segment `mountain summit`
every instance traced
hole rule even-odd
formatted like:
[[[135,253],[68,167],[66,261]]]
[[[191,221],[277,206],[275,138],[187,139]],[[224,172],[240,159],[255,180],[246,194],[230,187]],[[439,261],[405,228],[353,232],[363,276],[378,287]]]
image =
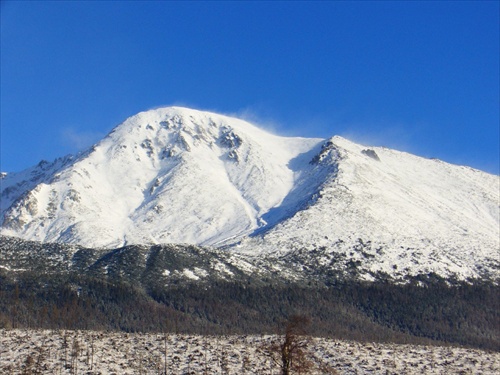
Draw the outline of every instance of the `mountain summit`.
[[[262,217],[274,207],[279,206],[307,169],[314,150],[319,149],[322,139],[286,138],[272,135],[244,121],[219,115],[181,108],[164,108],[141,113],[126,120],[101,141],[79,157],[50,164],[45,162],[18,174],[8,175],[2,180],[2,195],[3,233],[40,241],[76,243],[96,247],[112,247],[135,243],[182,243],[213,244],[231,237],[246,235],[264,225]]]
[[[69,156],[50,163],[44,162],[19,173],[1,176],[1,234],[37,241],[73,243],[91,247],[113,248],[130,244],[187,243],[228,248],[241,253],[257,255],[278,254],[285,256],[314,257],[318,268],[339,264],[346,268],[363,265],[367,277],[381,271],[393,275],[424,272],[470,278],[494,275],[498,262],[500,215],[500,177],[466,167],[452,165],[380,147],[364,147],[339,137],[328,139],[291,138],[273,135],[243,120],[184,108],[170,107],[140,113],[128,119],[90,149],[75,157]]]

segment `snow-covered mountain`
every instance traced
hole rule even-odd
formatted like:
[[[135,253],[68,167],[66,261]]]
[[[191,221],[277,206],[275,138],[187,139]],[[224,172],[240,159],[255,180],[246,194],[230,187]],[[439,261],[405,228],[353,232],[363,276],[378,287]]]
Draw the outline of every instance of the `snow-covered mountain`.
[[[68,163],[66,158],[53,164],[44,163],[18,174],[7,175],[2,181],[2,233],[40,241],[65,242],[95,247],[115,247],[130,243],[182,243],[213,244],[226,239],[251,233],[264,224],[262,217],[274,207],[278,207],[300,179],[314,153],[320,147],[321,139],[284,138],[269,134],[244,121],[219,115],[180,108],[166,108],[141,113],[128,119],[92,148]]]
[[[34,241],[72,243],[90,247],[112,248],[130,244],[187,243],[220,247],[258,257],[272,254],[276,257],[314,261],[317,267],[348,270],[355,266],[366,280],[381,272],[398,278],[406,274],[435,273],[446,277],[455,276],[461,278],[498,277],[500,239],[500,177],[476,170],[378,147],[367,148],[339,137],[328,139],[289,138],[273,135],[245,121],[216,114],[175,107],[142,112],[128,119],[92,148],[76,157],[69,156],[50,163],[44,162],[23,172],[1,175],[1,233]]]

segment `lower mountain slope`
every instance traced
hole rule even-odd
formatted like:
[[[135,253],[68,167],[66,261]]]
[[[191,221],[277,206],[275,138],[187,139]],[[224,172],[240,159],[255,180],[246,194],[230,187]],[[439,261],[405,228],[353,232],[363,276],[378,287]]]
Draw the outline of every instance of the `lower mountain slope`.
[[[208,334],[221,333],[274,333],[280,321],[295,313],[307,316],[312,320],[311,333],[315,335],[358,340],[409,343],[450,343],[500,351],[500,287],[490,282],[480,281],[470,284],[457,281],[453,284],[434,275],[419,275],[402,285],[385,281],[361,282],[350,269],[350,278],[323,270],[315,270],[298,258],[270,257],[258,258],[190,245],[176,245],[128,246],[116,249],[94,249],[71,245],[32,242],[9,237],[0,237],[0,328],[21,327],[42,328],[107,329],[128,331],[161,331]]]

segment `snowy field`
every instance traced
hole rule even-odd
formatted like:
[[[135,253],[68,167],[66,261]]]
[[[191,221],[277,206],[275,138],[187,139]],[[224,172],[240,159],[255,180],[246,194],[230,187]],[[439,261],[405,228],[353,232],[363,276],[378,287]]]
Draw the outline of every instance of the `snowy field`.
[[[280,374],[279,369],[261,349],[271,340],[272,336],[217,336],[178,335],[110,333],[87,331],[0,330],[0,374],[7,374],[163,374],[166,366],[168,374]],[[349,342],[314,337],[309,344],[310,356],[314,369],[309,373],[316,374],[500,374],[500,353],[453,347],[440,347]]]

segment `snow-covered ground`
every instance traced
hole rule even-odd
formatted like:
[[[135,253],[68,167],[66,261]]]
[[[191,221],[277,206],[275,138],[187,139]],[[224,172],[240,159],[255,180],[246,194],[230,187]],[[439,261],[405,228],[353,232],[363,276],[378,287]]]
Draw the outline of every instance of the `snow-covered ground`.
[[[166,364],[167,374],[279,374],[279,369],[260,349],[274,337],[270,336],[226,336],[170,335],[154,334],[111,333],[88,331],[10,330],[0,330],[0,374],[38,373],[52,374],[163,374]],[[313,338],[309,345],[310,359],[314,364],[313,374],[500,374],[500,353],[465,348],[366,343],[319,338]]]

